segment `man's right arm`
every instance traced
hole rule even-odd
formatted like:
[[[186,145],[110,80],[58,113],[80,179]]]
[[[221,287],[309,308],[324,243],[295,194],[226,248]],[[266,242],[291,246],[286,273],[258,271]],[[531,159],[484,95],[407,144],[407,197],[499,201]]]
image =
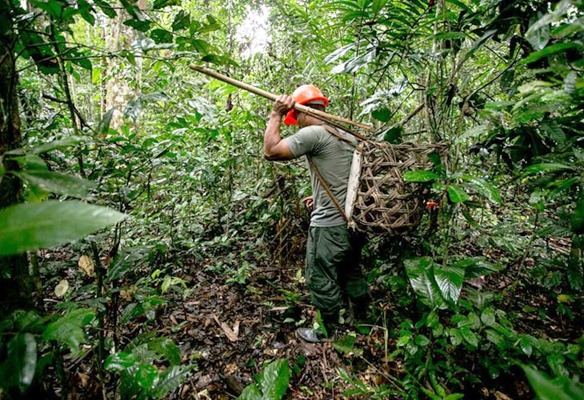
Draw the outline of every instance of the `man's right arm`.
[[[280,135],[280,128],[283,115],[294,106],[294,101],[291,97],[282,95],[275,100],[273,109],[271,112],[269,121],[264,134],[264,158],[271,161],[289,160],[295,158],[289,148],[287,141],[282,139]]]

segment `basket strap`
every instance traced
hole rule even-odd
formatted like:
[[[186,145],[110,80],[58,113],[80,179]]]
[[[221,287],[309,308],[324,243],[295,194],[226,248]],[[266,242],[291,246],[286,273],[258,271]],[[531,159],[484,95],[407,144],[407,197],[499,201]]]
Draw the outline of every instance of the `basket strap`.
[[[357,145],[347,138],[338,133],[338,131],[337,131],[331,127],[325,124],[321,124],[320,126],[321,126],[331,134],[340,140],[345,142],[355,148]]]
[[[329,196],[340,213],[345,222],[348,222],[348,219],[343,209],[334,194],[316,166],[316,165],[308,155],[307,156],[308,162],[313,170],[315,171],[317,178]]]

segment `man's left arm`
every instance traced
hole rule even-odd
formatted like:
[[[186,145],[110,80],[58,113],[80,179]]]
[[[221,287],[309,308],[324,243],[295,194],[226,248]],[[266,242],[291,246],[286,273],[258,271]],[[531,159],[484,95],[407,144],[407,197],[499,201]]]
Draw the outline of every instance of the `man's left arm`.
[[[273,108],[271,112],[270,117],[264,136],[264,158],[271,161],[290,160],[294,157],[288,145],[287,141],[282,139],[280,135],[280,127],[282,122],[282,118],[294,105],[294,101],[290,96],[282,95],[275,99]]]

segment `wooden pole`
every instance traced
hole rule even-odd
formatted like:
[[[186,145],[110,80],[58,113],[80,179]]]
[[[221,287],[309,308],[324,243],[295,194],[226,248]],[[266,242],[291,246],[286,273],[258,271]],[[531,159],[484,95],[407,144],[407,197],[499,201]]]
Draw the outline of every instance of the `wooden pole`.
[[[344,123],[368,130],[372,129],[370,126],[362,124],[318,110],[313,109],[304,105],[299,104],[295,104],[294,109],[307,114],[324,121],[338,128],[346,131],[363,140],[367,139],[361,135],[351,131],[341,125],[335,123],[334,121]],[[270,100],[275,101],[278,96],[274,94],[236,80],[228,77],[206,68],[191,64],[190,68],[194,70],[250,92],[266,98]]]

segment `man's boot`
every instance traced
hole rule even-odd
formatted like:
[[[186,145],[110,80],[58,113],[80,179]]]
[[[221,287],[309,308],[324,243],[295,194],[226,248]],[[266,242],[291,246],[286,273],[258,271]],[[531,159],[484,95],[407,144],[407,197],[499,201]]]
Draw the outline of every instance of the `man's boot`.
[[[322,322],[326,330],[326,335],[323,329],[317,328],[297,328],[295,332],[295,336],[299,339],[311,343],[319,343],[333,338],[336,331],[338,327],[338,311],[328,314],[322,314]]]

